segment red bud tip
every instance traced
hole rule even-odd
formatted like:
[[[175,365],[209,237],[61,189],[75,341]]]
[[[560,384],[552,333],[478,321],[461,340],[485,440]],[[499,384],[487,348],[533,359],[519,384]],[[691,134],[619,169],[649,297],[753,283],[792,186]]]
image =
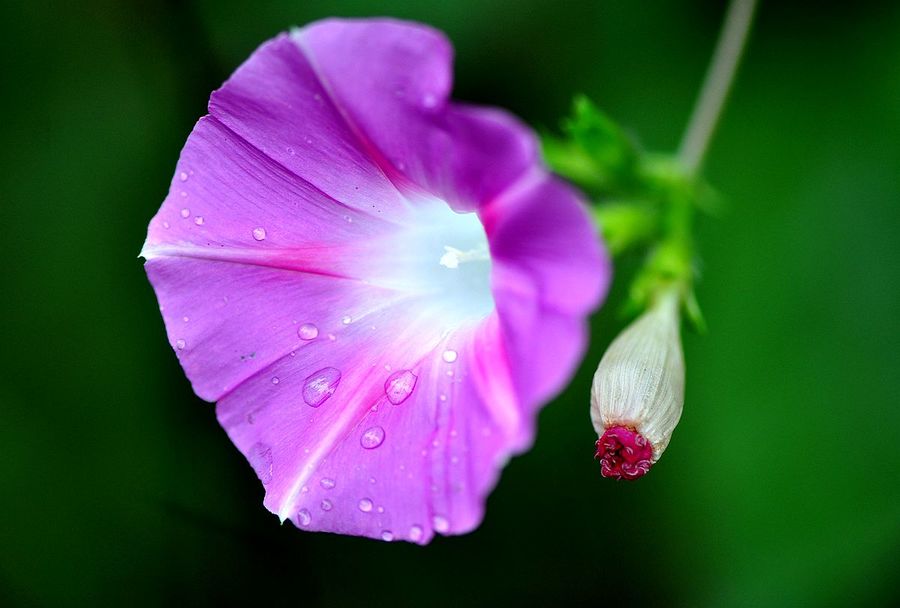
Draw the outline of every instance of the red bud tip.
[[[622,426],[615,426],[607,429],[596,443],[597,451],[594,458],[601,460],[601,476],[609,478],[633,480],[638,479],[648,472],[652,464],[653,449],[649,442],[639,433],[632,429]]]

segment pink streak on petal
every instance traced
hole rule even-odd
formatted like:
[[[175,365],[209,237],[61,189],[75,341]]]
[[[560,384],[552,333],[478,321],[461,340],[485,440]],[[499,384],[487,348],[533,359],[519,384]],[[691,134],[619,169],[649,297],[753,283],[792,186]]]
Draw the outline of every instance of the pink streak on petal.
[[[280,166],[349,209],[374,214],[400,210],[407,204],[389,180],[360,146],[358,137],[328,97],[328,93],[309,61],[288,35],[282,35],[259,48],[210,99],[209,107],[210,115]]]
[[[442,33],[426,26],[388,19],[350,20],[333,19],[317,22],[295,32],[291,35],[314,66],[336,106],[341,109],[386,173],[402,183],[409,179],[424,190],[436,194],[457,210],[470,210],[500,193],[539,161],[536,142],[530,131],[515,118],[500,110],[447,103],[452,81],[452,46]]]

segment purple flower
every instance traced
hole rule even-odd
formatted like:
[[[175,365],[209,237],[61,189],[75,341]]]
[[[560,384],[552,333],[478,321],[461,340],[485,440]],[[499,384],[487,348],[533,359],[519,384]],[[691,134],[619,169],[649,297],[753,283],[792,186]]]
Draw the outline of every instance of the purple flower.
[[[197,123],[181,154],[168,196],[151,223],[143,252],[172,346],[199,397],[217,403],[217,418],[265,485],[265,507],[305,529],[427,543],[435,533],[458,534],[473,530],[482,519],[485,500],[508,456],[530,447],[538,408],[564,386],[581,358],[586,338],[586,315],[599,304],[608,283],[610,266],[576,193],[545,172],[531,131],[503,111],[450,102],[452,47],[442,34],[425,26],[389,20],[327,20],[281,36],[261,46],[210,99],[209,114]]]

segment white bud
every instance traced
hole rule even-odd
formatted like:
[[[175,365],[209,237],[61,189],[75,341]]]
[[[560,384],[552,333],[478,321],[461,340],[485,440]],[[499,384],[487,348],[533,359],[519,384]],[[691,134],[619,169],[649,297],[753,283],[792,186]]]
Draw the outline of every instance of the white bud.
[[[680,337],[680,317],[678,292],[670,291],[661,296],[652,307],[625,329],[613,342],[602,358],[593,380],[591,395],[591,416],[594,427],[600,437],[614,426],[633,429],[652,445],[652,462],[656,462],[666,448],[682,413],[684,398],[685,370]],[[598,442],[598,457],[602,456],[603,449]]]

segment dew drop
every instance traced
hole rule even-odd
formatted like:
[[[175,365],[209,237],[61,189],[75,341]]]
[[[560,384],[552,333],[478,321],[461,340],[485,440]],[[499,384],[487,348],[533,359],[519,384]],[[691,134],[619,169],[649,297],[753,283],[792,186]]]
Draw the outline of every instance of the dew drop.
[[[377,481],[375,477],[371,477],[370,476],[369,481],[371,484],[375,484]]]
[[[390,402],[395,405],[403,403],[412,393],[416,385],[417,380],[417,376],[409,370],[400,370],[390,375],[384,385],[385,394]]]
[[[275,385],[279,384],[280,380],[279,377],[276,376],[271,379],[272,384]]]
[[[179,177],[180,181],[184,182],[187,181],[188,177],[188,174],[185,172],[181,172],[179,175]]]
[[[186,346],[186,341],[183,339],[177,339],[175,345],[178,350],[183,350]]]
[[[257,241],[262,241],[266,239],[266,230],[262,227],[258,227],[253,229],[252,234],[253,238]]]
[[[309,323],[303,323],[298,329],[298,337],[301,339],[306,341],[315,339],[318,335],[319,331],[317,327],[313,324]]]
[[[298,521],[301,526],[308,526],[311,521],[311,515],[307,509],[300,509],[298,512]]]
[[[162,224],[165,229],[169,229],[170,227],[170,226],[169,222],[165,221]]]
[[[384,513],[385,510],[383,506],[378,506],[376,509],[376,511],[380,514]]]
[[[185,191],[181,191],[180,194],[183,197],[187,197],[188,195],[189,194]]]
[[[371,512],[374,506],[372,499],[364,498],[359,501],[358,506],[359,510],[365,513]]]
[[[417,525],[412,525],[409,531],[409,538],[413,541],[418,541],[422,538],[423,530],[421,526]]]
[[[366,430],[361,436],[360,441],[361,446],[365,449],[373,449],[379,447],[383,442],[385,438],[385,432],[383,428],[379,426],[375,426]]]
[[[288,154],[292,156],[295,155],[295,151],[294,148],[290,147],[287,147],[286,150],[288,153]]]
[[[389,542],[391,542],[394,538],[394,534],[390,531],[386,530],[382,532],[381,537],[384,541]]]
[[[264,485],[269,483],[272,478],[272,458],[271,449],[268,445],[261,443],[255,443],[250,449],[247,455],[248,460],[250,464],[260,480]]]
[[[312,407],[319,407],[334,393],[341,379],[341,373],[338,369],[331,367],[326,367],[310,375],[305,381],[302,391],[302,395],[305,402]]]
[[[348,315],[343,317],[342,317],[341,321],[343,325],[348,325],[352,323],[352,317]]]
[[[448,520],[444,517],[440,515],[435,515],[432,520],[433,528],[438,532],[443,533],[449,531],[449,524]]]
[[[204,218],[201,216],[197,216],[196,218],[195,216],[194,223],[199,226],[200,226],[204,224]]]
[[[450,349],[443,351],[442,358],[446,363],[452,363],[456,361],[458,357],[457,351]]]
[[[325,489],[331,489],[335,487],[335,482],[333,479],[329,478],[321,478],[320,483],[321,487]]]
[[[321,509],[324,511],[330,511],[333,507],[333,505],[331,501],[327,499],[324,499],[320,504]]]
[[[181,217],[184,218],[188,218],[190,215],[190,210],[187,208],[183,208],[180,212]]]
[[[189,322],[190,318],[187,316],[183,316],[182,319],[182,321],[186,323]]]

